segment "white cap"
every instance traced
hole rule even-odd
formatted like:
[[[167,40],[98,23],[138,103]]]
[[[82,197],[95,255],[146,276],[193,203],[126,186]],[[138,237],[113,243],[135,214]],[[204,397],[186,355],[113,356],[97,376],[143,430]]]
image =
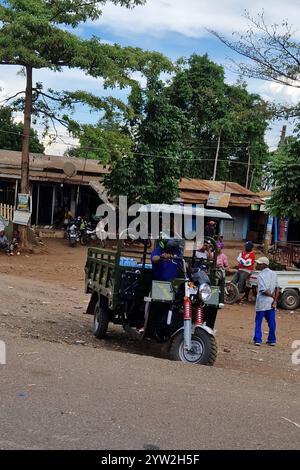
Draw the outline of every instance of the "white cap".
[[[258,264],[264,264],[268,266],[269,266],[269,259],[266,257],[261,257],[257,259],[256,262]]]

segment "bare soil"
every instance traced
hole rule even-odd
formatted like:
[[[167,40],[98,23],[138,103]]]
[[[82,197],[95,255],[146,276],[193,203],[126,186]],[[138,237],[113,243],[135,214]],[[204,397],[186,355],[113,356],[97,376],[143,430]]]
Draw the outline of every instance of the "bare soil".
[[[112,327],[106,340],[100,341],[94,338],[91,329],[91,317],[84,315],[89,299],[84,293],[84,268],[87,249],[80,246],[71,249],[64,240],[47,240],[47,246],[35,249],[35,253],[11,257],[0,253],[0,306],[0,339],[2,331],[8,331],[13,335],[30,338],[34,341],[43,340],[60,343],[75,344],[79,347],[104,348],[108,350],[116,350],[129,354],[137,354],[158,357],[167,357],[163,346],[150,342],[141,342],[132,339],[119,327]],[[294,383],[300,381],[300,367],[292,365],[291,359],[292,351],[292,342],[300,338],[300,310],[292,312],[277,310],[277,329],[278,343],[276,347],[272,348],[264,344],[260,347],[253,346],[252,341],[255,314],[254,303],[228,306],[219,312],[216,326],[219,353],[215,367],[236,370],[283,380]],[[234,250],[230,248],[230,258],[234,260]],[[266,339],[267,325],[263,327]]]

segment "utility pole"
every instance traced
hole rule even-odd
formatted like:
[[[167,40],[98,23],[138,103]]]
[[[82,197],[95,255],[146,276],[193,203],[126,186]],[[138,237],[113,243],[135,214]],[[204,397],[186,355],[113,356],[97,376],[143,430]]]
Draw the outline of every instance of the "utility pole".
[[[24,122],[22,144],[21,169],[21,192],[29,195],[29,158],[30,136],[31,125],[32,103],[33,86],[32,83],[32,67],[27,65],[26,70],[26,86],[25,99]],[[19,225],[18,229],[20,234],[20,240],[22,248],[27,248],[28,244],[27,230],[27,226]]]
[[[280,140],[278,145],[278,149],[284,145],[286,137],[287,126],[285,125],[283,125],[281,132]]]
[[[252,190],[251,189],[253,180],[255,172],[255,168],[254,168],[251,175],[250,184],[248,189]]]
[[[216,178],[217,168],[218,160],[220,147],[221,137],[221,131],[220,131],[218,136],[218,140],[216,153],[214,167],[213,176],[213,180],[214,182]]]
[[[251,156],[250,151],[248,146],[247,145],[248,159],[247,172],[246,179],[246,183],[245,187],[248,189],[249,176],[250,170]]]

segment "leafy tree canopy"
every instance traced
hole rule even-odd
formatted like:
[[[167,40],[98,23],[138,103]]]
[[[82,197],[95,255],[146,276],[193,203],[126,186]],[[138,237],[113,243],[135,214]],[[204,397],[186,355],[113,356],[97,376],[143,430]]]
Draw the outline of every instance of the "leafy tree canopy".
[[[272,195],[268,203],[269,210],[274,216],[291,218],[296,220],[300,220],[300,126],[298,125],[295,132],[295,136],[287,138],[286,141],[273,156],[271,163],[268,168],[268,173],[270,180],[270,187],[272,187]]]
[[[106,4],[107,0],[1,0],[0,5],[0,65],[19,65],[24,68],[24,73],[28,76],[30,70],[35,69],[47,68],[56,71],[61,71],[64,67],[81,69],[87,74],[96,78],[101,77],[104,88],[117,87],[121,88],[133,86],[136,82],[132,77],[133,72],[138,72],[156,75],[162,70],[171,70],[171,62],[158,53],[143,51],[143,49],[102,43],[98,37],[82,39],[69,29],[74,28],[82,22],[99,18],[101,14],[101,6]],[[73,92],[68,91],[44,90],[42,83],[38,82],[32,86],[32,115],[43,121],[47,128],[57,122],[68,127],[70,123],[70,118],[66,111],[74,111],[74,107],[81,102],[106,112],[120,103],[110,97],[102,100],[98,97],[80,90]],[[20,90],[15,96],[11,97],[13,108],[18,111],[23,111],[25,107],[25,90]],[[113,0],[113,3],[128,7],[144,4],[144,0]]]
[[[99,160],[104,164],[114,162],[122,158],[124,155],[128,156],[132,154],[133,146],[133,141],[132,139],[124,127],[117,122],[105,119],[101,119],[97,125],[92,125],[88,124],[80,126],[71,133],[79,139],[80,146],[71,148],[65,152],[65,155],[70,156],[93,159]]]
[[[0,149],[20,151],[22,150],[22,144],[23,124],[17,123],[13,120],[12,111],[9,107],[0,107]],[[43,153],[45,149],[44,148],[43,144],[39,141],[37,133],[33,130],[31,130],[30,139],[30,151],[34,153]]]
[[[133,119],[127,121],[125,126],[134,140],[134,153],[114,163],[112,173],[106,177],[105,183],[112,194],[124,194],[124,185],[119,183],[128,177],[132,184],[125,188],[129,197],[134,200],[139,199],[144,202],[172,202],[178,195],[178,179],[183,176],[197,178],[212,179],[218,139],[220,139],[219,158],[216,180],[236,181],[243,185],[248,184],[252,189],[260,185],[262,165],[266,162],[268,152],[264,139],[264,134],[267,127],[268,111],[266,103],[256,94],[250,94],[247,90],[245,84],[229,85],[225,83],[223,68],[209,60],[207,56],[192,55],[189,60],[180,60],[177,65],[176,72],[169,82],[165,83],[158,79],[149,78],[145,90],[134,87],[128,101],[135,111]],[[249,158],[250,153],[250,167],[247,173]]]

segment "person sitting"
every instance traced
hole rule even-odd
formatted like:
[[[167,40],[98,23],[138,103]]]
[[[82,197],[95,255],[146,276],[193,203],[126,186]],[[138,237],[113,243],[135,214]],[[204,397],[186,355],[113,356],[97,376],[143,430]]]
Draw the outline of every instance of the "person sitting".
[[[4,230],[1,230],[0,233],[0,250],[5,251],[7,255],[10,255],[10,247],[8,239],[4,232]]]
[[[173,280],[178,276],[180,271],[179,268],[181,266],[183,253],[183,240],[177,239],[164,239],[159,241],[158,246],[153,250],[151,255],[152,269],[152,277],[153,281],[167,281],[169,282]],[[164,331],[167,320],[169,305],[166,303],[163,305],[154,302],[151,307],[151,313],[152,319],[150,327],[145,326],[148,321],[146,313],[145,316],[145,325],[141,328],[137,330],[143,335],[146,328],[151,337],[153,334],[159,342],[164,339]]]
[[[161,240],[158,245],[153,251],[151,255],[152,269],[153,276],[153,280],[164,281],[170,281],[176,278],[178,274],[178,267],[181,262],[182,252],[182,240],[176,239],[170,240]]]
[[[225,244],[224,246],[223,236],[217,236],[216,238],[217,246],[218,248],[223,249],[224,249]]]
[[[215,222],[211,220],[205,225],[204,231],[204,235],[210,237],[214,237],[214,236],[216,233],[216,222]]]
[[[247,281],[251,274],[254,269],[255,261],[255,254],[253,250],[253,244],[251,241],[247,241],[245,245],[245,250],[240,253],[237,259],[238,263],[238,269],[233,277],[232,282],[237,285],[241,294],[246,294],[245,296],[247,297],[246,286]]]
[[[217,268],[221,269],[225,269],[225,270],[229,268],[228,257],[223,253],[221,248],[218,248],[217,251],[217,260],[216,265],[217,263]]]
[[[229,267],[228,256],[223,253],[221,248],[218,248],[217,251],[217,256],[216,267],[225,271],[225,274],[232,274],[236,272],[236,269],[232,269]]]
[[[16,251],[17,255],[20,255],[19,246],[20,240],[20,236],[18,230],[17,230],[13,232],[13,237],[10,246],[10,251],[12,256]]]
[[[211,260],[213,258],[213,254],[211,248],[210,243],[206,241],[204,241],[203,244],[198,247],[195,254],[196,258],[201,259],[207,260]]]

